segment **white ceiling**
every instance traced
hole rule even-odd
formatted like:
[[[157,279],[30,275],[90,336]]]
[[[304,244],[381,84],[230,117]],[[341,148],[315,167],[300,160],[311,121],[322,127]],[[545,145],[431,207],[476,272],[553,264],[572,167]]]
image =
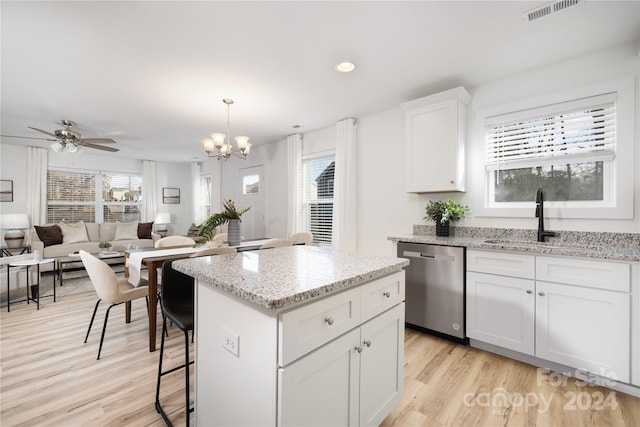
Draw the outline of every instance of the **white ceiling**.
[[[640,1],[589,1],[532,23],[524,23],[522,13],[546,2],[482,1],[268,2],[219,2],[207,1],[185,2],[34,2],[1,1],[1,134],[40,137],[26,126],[54,131],[62,118],[76,121],[84,137],[110,137],[118,141],[119,154],[103,154],[161,161],[189,161],[206,158],[199,141],[214,131],[225,131],[226,109],[222,97],[236,100],[231,109],[231,135],[249,135],[254,145],[277,141],[294,132],[303,132],[325,127],[344,117],[359,117],[397,107],[400,103],[461,85],[470,88],[487,81],[584,54],[640,40]],[[333,67],[343,59],[355,62],[358,68],[351,74],[338,74]],[[2,137],[2,144],[49,145],[47,141]]]

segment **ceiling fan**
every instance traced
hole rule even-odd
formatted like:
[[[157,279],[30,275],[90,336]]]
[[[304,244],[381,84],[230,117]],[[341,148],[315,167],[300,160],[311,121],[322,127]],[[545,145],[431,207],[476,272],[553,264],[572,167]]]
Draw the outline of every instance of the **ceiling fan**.
[[[117,142],[112,139],[106,138],[82,138],[80,133],[70,128],[77,126],[75,122],[64,119],[61,122],[65,129],[56,130],[52,133],[38,128],[30,127],[29,128],[54,138],[40,138],[17,136],[1,135],[7,137],[33,139],[41,139],[54,142],[50,147],[53,151],[62,152],[74,153],[78,150],[78,146],[113,152],[120,151],[113,147],[98,145],[99,144],[114,144]]]

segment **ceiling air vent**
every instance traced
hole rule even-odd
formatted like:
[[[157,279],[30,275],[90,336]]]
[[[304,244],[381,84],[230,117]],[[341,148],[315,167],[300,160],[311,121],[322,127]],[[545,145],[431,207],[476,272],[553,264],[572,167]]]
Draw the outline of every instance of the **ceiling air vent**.
[[[535,8],[523,13],[523,18],[525,22],[531,22],[561,11],[565,9],[570,7],[575,6],[584,2],[584,0],[558,0]]]

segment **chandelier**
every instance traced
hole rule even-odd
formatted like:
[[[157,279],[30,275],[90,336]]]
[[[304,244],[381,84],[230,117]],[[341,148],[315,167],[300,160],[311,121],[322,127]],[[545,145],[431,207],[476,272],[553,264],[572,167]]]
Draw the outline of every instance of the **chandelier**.
[[[251,143],[249,143],[249,137],[245,136],[239,136],[235,137],[238,150],[237,152],[232,148],[230,140],[230,122],[229,115],[230,105],[235,102],[231,99],[226,98],[222,100],[227,106],[227,135],[220,133],[212,133],[210,138],[205,138],[201,141],[204,149],[209,157],[223,158],[226,160],[232,155],[245,160],[250,151]],[[227,138],[227,142],[225,144],[225,137]]]

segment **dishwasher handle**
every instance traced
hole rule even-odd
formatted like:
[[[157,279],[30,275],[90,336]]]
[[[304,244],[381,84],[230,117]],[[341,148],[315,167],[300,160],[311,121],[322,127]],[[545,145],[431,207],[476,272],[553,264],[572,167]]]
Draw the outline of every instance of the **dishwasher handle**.
[[[403,251],[403,256],[410,258],[417,258],[430,259],[448,261],[456,261],[454,256],[445,255],[431,254],[414,251]]]

